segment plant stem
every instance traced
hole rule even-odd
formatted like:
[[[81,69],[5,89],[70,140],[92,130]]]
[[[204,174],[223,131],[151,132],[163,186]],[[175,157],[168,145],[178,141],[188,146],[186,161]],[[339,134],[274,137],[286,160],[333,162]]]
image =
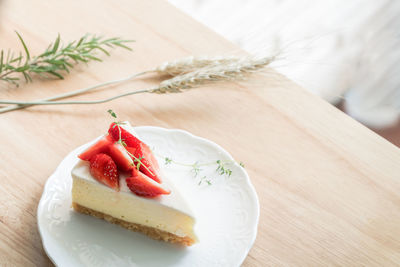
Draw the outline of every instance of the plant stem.
[[[10,74],[16,72],[14,70],[10,70],[10,71],[3,73],[5,74],[0,75],[0,80],[6,76]]]
[[[144,89],[130,92],[122,94],[112,97],[100,100],[90,101],[35,101],[30,102],[12,101],[1,101],[2,104],[7,104],[28,105],[57,105],[78,104],[99,104],[104,103],[123,97],[136,94],[145,93],[149,93],[158,88],[151,88],[149,89]],[[4,109],[0,109],[0,113],[6,112],[5,109],[7,108],[2,108]]]
[[[189,167],[193,167],[194,165],[200,167],[204,166],[208,166],[218,164],[217,161],[208,162],[204,163],[191,163],[193,164],[188,163],[178,162],[170,158],[161,156],[162,155],[156,154],[157,156],[165,158],[168,158],[170,162],[179,165]],[[231,160],[224,161],[220,160],[221,164],[232,164],[236,162],[237,161]]]
[[[151,71],[145,71],[137,73],[134,74],[127,77],[110,81],[102,83],[92,86],[61,94],[51,97],[43,99],[39,99],[31,102],[41,102],[48,101],[57,100],[73,96],[76,96],[95,89],[110,85],[121,83],[135,78],[139,76],[154,72],[155,71],[149,70]],[[34,105],[32,104],[17,104],[16,106],[1,108],[0,109],[0,113],[2,113],[19,109],[22,109]],[[0,103],[4,104],[0,99]]]

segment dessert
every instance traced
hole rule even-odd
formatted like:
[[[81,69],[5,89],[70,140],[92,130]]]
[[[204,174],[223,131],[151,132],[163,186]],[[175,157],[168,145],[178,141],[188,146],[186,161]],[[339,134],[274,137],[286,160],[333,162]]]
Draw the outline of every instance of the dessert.
[[[104,219],[128,229],[143,233],[154,239],[190,246],[197,241],[193,228],[195,221],[194,217],[190,209],[180,194],[178,188],[169,177],[165,177],[160,169],[156,159],[148,146],[140,140],[131,126],[127,123],[112,123],[107,134],[103,136],[84,152],[79,155],[80,160],[74,167],[71,173],[73,181],[72,194],[73,208],[78,212]]]

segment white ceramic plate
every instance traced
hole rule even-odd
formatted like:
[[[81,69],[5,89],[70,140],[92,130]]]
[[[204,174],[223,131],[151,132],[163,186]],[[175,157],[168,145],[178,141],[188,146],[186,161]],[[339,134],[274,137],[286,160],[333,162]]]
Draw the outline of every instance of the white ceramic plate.
[[[132,232],[104,221],[74,212],[71,206],[71,192],[72,180],[69,172],[78,160],[77,155],[91,144],[86,144],[73,151],[65,158],[47,181],[38,208],[38,225],[44,248],[51,260],[58,266],[205,266],[239,266],[244,260],[255,240],[259,216],[259,205],[256,193],[245,170],[235,163],[229,166],[233,174],[229,177],[220,175],[215,171],[216,165],[204,166],[196,178],[190,168],[174,164],[164,165],[164,157],[169,157],[178,162],[210,162],[218,160],[232,160],[231,156],[217,144],[181,130],[173,130],[154,127],[135,127],[136,131],[147,144],[153,148],[166,175],[176,180],[176,184],[182,188],[181,193],[191,207],[197,219],[195,230],[199,238],[200,242],[188,248],[184,248],[150,239],[141,234]],[[213,182],[211,186],[204,182],[198,186],[200,179],[205,176]]]

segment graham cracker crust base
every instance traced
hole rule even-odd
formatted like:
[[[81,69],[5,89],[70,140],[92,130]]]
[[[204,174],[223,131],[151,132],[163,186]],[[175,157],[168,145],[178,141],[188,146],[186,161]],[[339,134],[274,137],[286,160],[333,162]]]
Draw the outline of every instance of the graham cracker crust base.
[[[171,233],[154,228],[134,223],[124,221],[98,211],[96,211],[73,202],[72,205],[75,211],[84,214],[96,217],[118,225],[129,230],[142,233],[153,239],[157,240],[161,240],[166,242],[179,244],[185,246],[191,246],[194,242],[194,240],[188,237],[180,237]]]

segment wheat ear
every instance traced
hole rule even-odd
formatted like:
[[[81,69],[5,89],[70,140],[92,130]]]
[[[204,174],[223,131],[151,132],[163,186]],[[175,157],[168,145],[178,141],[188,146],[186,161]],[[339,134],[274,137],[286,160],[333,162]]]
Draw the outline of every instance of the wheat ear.
[[[203,67],[223,65],[236,62],[241,60],[241,58],[232,56],[228,57],[195,57],[191,56],[173,61],[166,62],[157,67],[155,70],[158,74],[167,74],[173,76],[175,76],[191,72]]]
[[[247,74],[255,72],[269,65],[274,59],[274,57],[266,57],[257,59],[257,58],[246,57],[233,61],[222,63],[218,65],[204,67],[185,74],[180,75],[165,81],[161,82],[159,87],[153,90],[152,93],[175,93],[180,92],[208,82],[236,80],[243,79]]]

